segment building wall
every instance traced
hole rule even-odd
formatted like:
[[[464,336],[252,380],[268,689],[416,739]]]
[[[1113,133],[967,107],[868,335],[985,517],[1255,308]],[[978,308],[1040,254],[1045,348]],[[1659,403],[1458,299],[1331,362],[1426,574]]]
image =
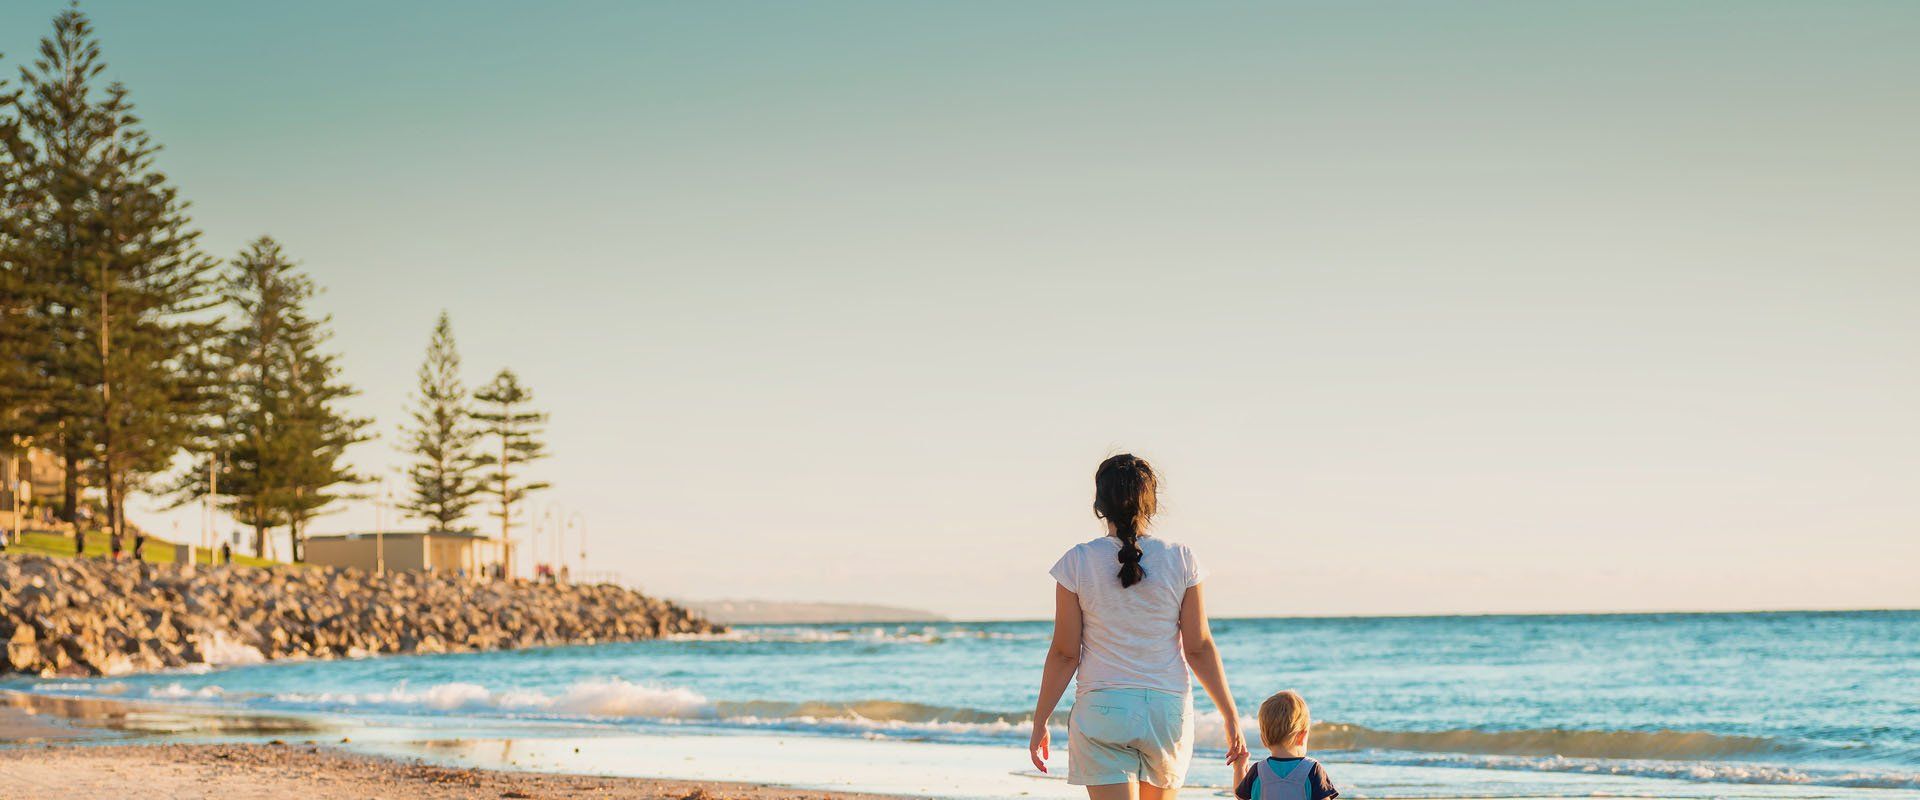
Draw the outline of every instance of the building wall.
[[[384,539],[385,567],[390,570],[422,570],[426,563],[422,536],[399,536],[379,537],[365,535],[355,538],[312,538],[307,541],[306,559],[310,564],[373,571],[376,567],[376,541]]]
[[[429,567],[435,571],[448,572],[463,570],[471,571],[469,562],[470,548],[466,546],[470,540],[460,539],[444,539],[428,536]]]
[[[486,568],[501,560],[502,550],[498,542],[483,539],[415,535],[405,536],[392,535],[384,537],[385,567],[390,570],[416,570],[431,569],[438,572],[462,571],[476,578],[485,577]],[[375,570],[376,536],[363,534],[352,538],[338,537],[312,538],[307,541],[307,561],[316,565]]]
[[[50,451],[36,448],[13,449],[0,442],[0,514],[9,514],[9,526],[13,524],[10,517],[14,501],[14,494],[22,481],[27,481],[29,491],[21,497],[23,512],[28,511],[24,506],[30,501],[44,509],[50,504],[59,502],[63,488],[64,468],[57,455]],[[27,513],[27,519],[51,519],[47,515]]]

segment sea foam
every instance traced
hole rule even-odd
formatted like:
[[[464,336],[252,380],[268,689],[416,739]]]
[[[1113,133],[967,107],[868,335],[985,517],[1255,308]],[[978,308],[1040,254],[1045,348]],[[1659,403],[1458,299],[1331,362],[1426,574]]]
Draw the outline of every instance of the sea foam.
[[[688,688],[640,684],[609,676],[579,681],[553,692],[524,689],[497,690],[466,681],[356,693],[282,693],[259,699],[268,707],[314,710],[374,710],[401,713],[427,712],[550,719],[608,720],[784,732],[815,735],[956,742],[1024,743],[1028,728],[1027,715],[884,700],[842,702],[714,701]],[[1430,731],[1384,731],[1326,722],[1316,726],[1316,750],[1350,763],[1617,775],[1721,783],[1920,789],[1920,772],[1804,769],[1732,759],[1781,750],[1771,740],[1670,731],[1456,730]],[[174,683],[147,689],[149,698],[178,701],[230,701],[251,695],[229,693],[214,684],[193,689]],[[1221,715],[1204,711],[1195,717],[1196,749],[1210,755],[1226,746]],[[1067,712],[1055,716],[1055,741],[1064,741]],[[1242,730],[1257,731],[1255,720],[1246,717]]]

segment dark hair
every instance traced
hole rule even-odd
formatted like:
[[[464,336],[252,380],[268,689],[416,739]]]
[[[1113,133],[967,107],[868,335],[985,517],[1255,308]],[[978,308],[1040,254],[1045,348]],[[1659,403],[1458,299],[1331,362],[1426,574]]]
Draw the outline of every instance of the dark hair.
[[[1093,509],[1096,516],[1112,523],[1121,545],[1117,558],[1121,565],[1118,575],[1123,587],[1130,587],[1140,582],[1147,574],[1140,564],[1143,554],[1137,543],[1138,538],[1156,512],[1157,500],[1157,480],[1149,463],[1130,454],[1119,454],[1104,460],[1096,470]]]

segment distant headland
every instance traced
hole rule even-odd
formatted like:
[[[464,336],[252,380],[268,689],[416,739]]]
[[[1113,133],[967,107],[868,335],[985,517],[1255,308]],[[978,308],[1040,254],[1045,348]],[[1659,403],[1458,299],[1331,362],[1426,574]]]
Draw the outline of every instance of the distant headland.
[[[941,622],[949,620],[946,616],[925,610],[870,604],[721,599],[704,601],[684,601],[685,606],[697,614],[720,624],[775,624]]]

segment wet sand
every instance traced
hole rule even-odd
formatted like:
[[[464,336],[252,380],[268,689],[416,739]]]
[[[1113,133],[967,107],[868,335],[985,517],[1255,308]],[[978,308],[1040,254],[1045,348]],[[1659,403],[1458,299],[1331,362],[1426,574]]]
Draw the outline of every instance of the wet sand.
[[[0,744],[27,744],[51,741],[61,741],[92,736],[90,732],[73,728],[60,720],[29,711],[0,705]]]
[[[422,730],[342,717],[234,713],[200,708],[115,700],[50,698],[0,690],[0,799],[120,800],[127,798],[250,800],[433,800],[479,798],[641,798],[653,800],[898,800],[911,797],[1076,800],[1086,794],[1058,776],[1037,775],[1023,765],[1024,751],[1002,745],[944,744],[749,733],[644,733],[575,727],[556,736],[501,736],[495,732],[421,736]],[[1459,768],[1341,765],[1341,775],[1361,786],[1385,788],[1404,798],[1444,796],[1428,792],[1464,779]],[[1494,770],[1465,770],[1491,796],[1569,796],[1553,785],[1540,792],[1542,777]],[[1620,778],[1616,796],[1692,798],[1727,796],[1683,782]],[[1226,797],[1221,787],[1190,782],[1182,798]],[[1807,796],[1764,791],[1741,796],[1776,798]]]
[[[278,800],[295,797],[317,800],[453,800],[515,798],[627,798],[655,800],[889,800],[885,795],[799,790],[763,784],[539,773],[436,765],[420,759],[393,758],[345,751],[345,743],[185,744],[152,739],[151,734],[172,727],[164,722],[148,729],[142,706],[92,700],[66,701],[0,691],[0,798],[58,797],[67,800],[165,799]],[[201,734],[235,730],[211,715],[192,725]],[[275,727],[270,717],[243,726],[251,736]],[[145,743],[115,743],[135,736]]]
[[[44,746],[0,750],[0,798],[57,797],[66,800],[123,800],[131,797],[163,799],[284,800],[291,797],[402,800],[453,800],[515,798],[631,798],[641,800],[880,800],[880,796],[806,791],[759,785],[526,773],[448,767],[347,753],[315,745],[157,744],[152,745]]]

